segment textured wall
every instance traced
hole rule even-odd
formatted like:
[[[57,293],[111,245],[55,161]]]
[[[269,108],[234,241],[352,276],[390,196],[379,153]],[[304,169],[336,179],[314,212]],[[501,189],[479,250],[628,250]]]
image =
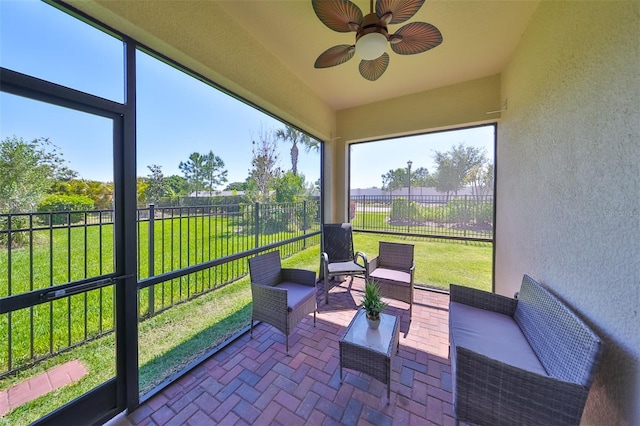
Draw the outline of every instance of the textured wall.
[[[499,114],[489,115],[485,113],[500,109],[500,75],[495,75],[484,78],[379,102],[338,111],[337,116],[337,131],[342,140],[349,142],[422,132],[428,130],[456,127],[464,125],[485,123],[499,119]]]
[[[605,425],[640,425],[640,68],[640,2],[541,2],[502,77],[502,96],[509,101],[498,130],[497,172],[496,291],[510,296],[518,288],[523,272],[533,276],[570,304],[605,340],[606,348],[601,368],[591,391],[583,419],[584,424]]]

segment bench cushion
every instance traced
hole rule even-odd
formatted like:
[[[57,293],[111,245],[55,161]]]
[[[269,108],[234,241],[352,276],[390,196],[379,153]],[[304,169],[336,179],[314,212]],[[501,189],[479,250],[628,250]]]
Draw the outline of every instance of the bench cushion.
[[[376,268],[374,271],[370,272],[369,277],[373,279],[378,279],[388,281],[393,281],[399,283],[408,285],[410,284],[411,276],[409,272],[395,270],[383,268]]]
[[[455,302],[450,302],[450,337],[452,348],[451,355],[455,357],[455,346],[461,346],[488,357],[513,366],[542,375],[548,374],[533,351],[519,327],[512,317],[502,314],[481,309]],[[452,365],[455,365],[455,359],[452,359]]]
[[[348,275],[351,273],[365,273],[365,268],[359,265],[353,261],[347,261],[345,262],[334,262],[328,264],[328,269],[329,273],[333,275],[338,274],[345,273],[343,274]]]
[[[288,310],[290,311],[294,310],[301,304],[310,297],[315,297],[316,293],[316,287],[308,286],[296,283],[286,282],[282,282],[274,287],[287,290],[287,300]]]

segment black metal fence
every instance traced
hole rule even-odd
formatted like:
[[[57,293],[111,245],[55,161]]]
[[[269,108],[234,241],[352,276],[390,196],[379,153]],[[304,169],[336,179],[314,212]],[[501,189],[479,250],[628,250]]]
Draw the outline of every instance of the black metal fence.
[[[466,239],[485,241],[493,241],[494,201],[493,195],[466,195],[462,196],[446,195],[412,195],[410,196],[381,195],[377,196],[351,196],[350,211],[351,222],[355,230],[410,234],[439,238]]]
[[[283,244],[280,248],[283,258],[320,243],[320,206],[318,198],[293,203],[253,204],[157,208],[152,205],[137,211],[138,227],[138,282],[179,269],[185,271],[179,276],[139,290],[139,314],[143,319],[241,278],[248,273],[243,252],[274,244]],[[0,304],[2,298],[67,283],[101,277],[114,273],[113,213],[110,209],[101,211],[0,214]],[[8,336],[0,340],[0,377],[54,355],[112,332],[115,324],[114,285],[108,286],[0,315],[0,336]],[[194,272],[190,271],[194,266],[238,254],[234,259]]]
[[[152,205],[145,209],[138,209],[138,276],[139,280],[186,268],[220,258],[320,232],[319,200],[315,199],[300,202],[209,206],[156,208]],[[248,273],[246,260],[242,258],[229,261],[200,272],[190,274],[148,287],[145,291],[140,293],[140,315],[149,316],[189,299],[195,295],[202,294],[240,278]],[[313,245],[320,244],[318,235],[312,238],[304,238],[280,247],[282,257],[288,257]]]

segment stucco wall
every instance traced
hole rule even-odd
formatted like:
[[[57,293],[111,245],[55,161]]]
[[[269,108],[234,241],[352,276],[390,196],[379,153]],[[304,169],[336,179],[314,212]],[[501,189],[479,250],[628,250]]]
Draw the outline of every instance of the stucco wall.
[[[508,107],[498,127],[497,171],[496,292],[510,296],[518,288],[523,273],[528,273],[569,303],[606,340],[604,358],[589,397],[583,418],[583,424],[606,425],[640,425],[640,68],[640,2],[541,2],[502,78],[502,96],[508,99]]]
[[[426,131],[494,121],[499,118],[499,114],[488,115],[485,113],[500,109],[500,75],[495,75],[484,78],[414,94],[343,110],[337,112],[337,134],[341,139],[350,143],[355,141],[408,134]]]

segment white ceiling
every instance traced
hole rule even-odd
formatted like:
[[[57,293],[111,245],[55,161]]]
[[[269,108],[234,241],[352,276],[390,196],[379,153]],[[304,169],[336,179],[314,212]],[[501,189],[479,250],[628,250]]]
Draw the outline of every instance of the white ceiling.
[[[437,26],[443,35],[442,45],[421,54],[404,56],[396,54],[389,49],[390,63],[385,73],[374,83],[361,77],[358,71],[359,60],[355,57],[346,63],[328,69],[315,69],[313,65],[318,55],[328,48],[340,44],[354,44],[355,33],[340,33],[332,31],[319,21],[313,10],[311,0],[274,0],[240,1],[220,1],[222,8],[328,105],[338,110],[476,79],[500,73],[506,65],[539,2],[524,0],[481,1],[428,0],[413,18],[406,22],[423,21]],[[369,10],[369,0],[355,0],[365,15]],[[391,34],[406,23],[388,26]]]

